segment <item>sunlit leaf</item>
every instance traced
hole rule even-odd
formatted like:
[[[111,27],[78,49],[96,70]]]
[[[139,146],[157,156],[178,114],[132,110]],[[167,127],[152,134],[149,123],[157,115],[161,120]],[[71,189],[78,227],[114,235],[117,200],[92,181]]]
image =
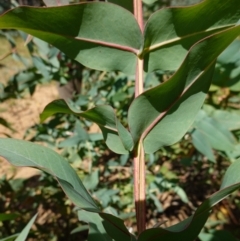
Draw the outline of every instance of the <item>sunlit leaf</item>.
[[[37,213],[28,223],[26,226],[19,235],[15,241],[25,241],[32,226],[34,222],[37,217]]]
[[[144,140],[144,148],[146,153],[152,153],[156,151],[164,145],[170,145],[178,141],[185,133],[193,122],[204,100],[210,85],[214,67],[214,61],[218,56],[240,33],[240,26],[236,26],[209,37],[195,44],[190,50],[185,60],[177,72],[167,81],[160,85],[145,92],[136,98],[130,107],[128,118],[131,132],[135,143],[141,139]]]
[[[196,149],[208,158],[210,161],[215,162],[215,159],[212,148],[207,138],[202,132],[198,130],[194,130],[192,134],[191,133],[192,141],[192,142]]]
[[[216,230],[210,233],[200,233],[200,235],[198,236],[201,241],[226,241],[224,240],[231,241],[237,241],[237,239],[231,234],[232,233],[226,230]]]
[[[6,138],[0,138],[0,156],[2,156],[12,164],[19,167],[24,166],[35,167],[39,169],[43,170],[49,173],[55,177],[58,181],[62,187],[65,193],[67,194],[71,201],[79,207],[88,210],[99,211],[97,206],[83,185],[76,173],[63,157],[46,147],[35,144],[25,141]]]
[[[201,133],[209,143],[211,147],[217,150],[226,151],[230,151],[234,150],[235,144],[237,143],[232,133],[223,125],[221,123],[210,117],[202,110],[200,110],[193,125],[197,130],[201,132]]]
[[[69,4],[69,0],[43,0],[43,1],[46,5],[46,6],[50,7],[51,6],[59,6],[68,5]]]
[[[113,151],[120,154],[127,154],[133,147],[133,142],[130,134],[117,119],[114,111],[112,107],[107,105],[97,106],[93,108],[86,111],[80,111],[72,106],[71,107],[63,100],[55,100],[46,106],[40,116],[42,122],[43,121],[50,116],[51,116],[57,113],[73,114],[77,116],[85,118],[95,123],[99,126],[102,131],[104,139],[108,147]]]
[[[229,130],[235,130],[240,129],[240,115],[236,112],[233,111],[233,112],[222,110],[217,110],[212,113],[212,117],[222,124],[223,125]]]
[[[94,69],[110,71],[117,70],[128,73],[134,74],[137,57],[142,41],[142,34],[134,16],[127,10],[114,4],[98,2],[92,3],[83,3],[72,5],[57,7],[44,8],[22,7],[15,8],[0,16],[0,28],[5,29],[18,29],[41,39],[55,46],[72,58],[86,66]]]
[[[207,36],[230,27],[236,24],[240,17],[240,0],[228,0],[224,1],[214,0],[206,0],[201,3],[190,7],[178,8],[164,8],[154,13],[150,18],[146,24],[144,35],[145,36],[144,45],[144,49],[145,71],[148,72],[159,69],[166,70],[176,70],[182,62],[193,44]]]
[[[81,210],[82,211],[78,211],[78,214],[79,220],[86,222],[89,224],[89,232],[88,241],[97,241],[95,240],[104,241],[112,241],[113,239],[116,241],[134,241],[136,240],[134,236],[129,233],[122,220],[110,214],[104,213],[98,213],[100,214],[88,212]]]
[[[95,240],[104,241],[112,241],[112,239],[107,233],[103,226],[102,221],[103,223],[103,219],[96,213],[87,212],[83,210],[79,210],[81,211],[78,211],[78,217],[80,221],[83,221],[89,224],[89,228],[88,237],[87,241],[97,241]]]

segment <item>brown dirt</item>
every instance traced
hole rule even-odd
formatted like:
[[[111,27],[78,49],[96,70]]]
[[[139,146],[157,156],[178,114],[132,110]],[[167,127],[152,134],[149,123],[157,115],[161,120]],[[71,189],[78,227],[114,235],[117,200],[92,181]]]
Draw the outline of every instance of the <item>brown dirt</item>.
[[[12,127],[17,131],[12,133],[12,131],[0,125],[0,137],[6,137],[6,134],[18,139],[23,139],[26,130],[33,125],[39,122],[39,115],[45,106],[51,101],[58,98],[58,93],[55,84],[48,85],[38,86],[33,96],[27,95],[24,99],[14,100],[9,100],[3,103],[0,103],[0,116],[10,123]],[[39,173],[36,169],[30,168],[16,168],[10,165],[6,160],[0,159],[0,177],[5,174],[9,178],[13,176],[16,178],[28,178]]]

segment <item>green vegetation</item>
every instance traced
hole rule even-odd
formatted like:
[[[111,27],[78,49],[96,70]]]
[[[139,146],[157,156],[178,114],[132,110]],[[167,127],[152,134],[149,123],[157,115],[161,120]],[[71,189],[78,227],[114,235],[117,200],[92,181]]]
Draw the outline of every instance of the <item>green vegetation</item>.
[[[144,1],[143,10],[141,1],[124,1],[113,0],[106,2],[83,3],[72,5],[62,1],[66,6],[40,8],[18,7],[0,16],[0,29],[16,29],[26,42],[30,55],[14,54],[26,67],[0,86],[0,97],[3,102],[11,98],[23,98],[27,90],[32,95],[38,85],[57,80],[61,86],[72,81],[72,86],[81,85],[73,89],[72,100],[54,100],[45,107],[40,116],[41,122],[26,132],[25,141],[0,137],[0,155],[16,166],[28,166],[38,168],[46,173],[33,179],[33,186],[26,187],[28,180],[3,177],[0,181],[2,209],[0,213],[3,240],[24,240],[36,216],[23,228],[41,206],[43,214],[50,210],[54,213],[51,220],[37,223],[29,236],[35,240],[108,240],[171,241],[216,240],[220,237],[226,240],[240,240],[239,230],[225,228],[226,220],[223,215],[229,212],[232,222],[238,222],[230,210],[230,206],[239,213],[239,199],[236,191],[240,186],[239,169],[239,134],[240,124],[239,107],[240,45],[239,34],[240,2],[236,0],[206,0],[190,7],[156,9],[163,6],[162,2]],[[1,32],[14,49],[16,45],[11,32],[5,30]],[[231,193],[230,200],[211,215],[213,207]],[[178,206],[191,207],[185,216],[176,219]],[[8,122],[1,117],[0,124],[11,128]],[[166,215],[168,209],[173,209],[172,215]],[[58,2],[45,0],[46,5]],[[174,223],[167,219],[175,215]],[[34,36],[30,43],[27,34]],[[29,205],[20,202],[26,199]]]

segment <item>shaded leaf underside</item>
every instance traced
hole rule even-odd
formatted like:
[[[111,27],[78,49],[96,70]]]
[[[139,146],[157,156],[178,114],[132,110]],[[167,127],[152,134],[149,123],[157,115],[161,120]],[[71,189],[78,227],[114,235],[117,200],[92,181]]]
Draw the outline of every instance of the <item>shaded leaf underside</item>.
[[[12,28],[22,30],[47,42],[55,46],[72,58],[78,61],[89,68],[108,71],[118,70],[130,74],[134,74],[138,55],[144,57],[145,67],[145,71],[148,72],[159,69],[166,70],[175,70],[179,67],[191,46],[197,41],[209,35],[235,25],[240,16],[240,4],[238,0],[228,0],[223,2],[216,0],[207,0],[199,4],[190,7],[182,8],[166,8],[158,11],[151,16],[146,25],[143,36],[137,23],[133,15],[125,9],[114,4],[97,2],[91,3],[83,3],[59,7],[42,8],[22,7],[16,8],[7,12],[0,17],[0,28]],[[126,6],[127,2],[123,3],[117,0],[112,0],[117,4]]]
[[[179,67],[191,46],[198,41],[210,35],[235,25],[238,21],[240,17],[240,1],[236,0],[228,0],[224,1],[214,0],[207,0],[189,7],[171,8],[165,8],[156,12],[151,16],[146,24],[144,35],[144,47],[143,54],[145,61],[145,71],[150,72],[158,69],[167,70],[175,70]]]
[[[130,107],[128,118],[131,133],[135,143],[140,140],[144,140],[144,148],[146,153],[152,153],[156,151],[164,145],[170,145],[178,141],[185,133],[193,122],[204,100],[211,82],[211,78],[213,73],[215,60],[220,53],[240,34],[240,26],[236,26],[209,37],[199,42],[192,47],[183,63],[173,77],[164,83],[156,87],[145,92],[135,99]]]
[[[135,73],[136,56],[141,46],[142,37],[141,32],[133,15],[128,11],[116,5],[108,3],[94,3],[83,3],[59,7],[40,8],[26,7],[20,7],[9,11],[0,17],[0,28],[8,29],[12,28],[24,31],[45,41],[55,46],[68,55],[88,67],[95,69],[111,71],[118,70],[128,73]]]

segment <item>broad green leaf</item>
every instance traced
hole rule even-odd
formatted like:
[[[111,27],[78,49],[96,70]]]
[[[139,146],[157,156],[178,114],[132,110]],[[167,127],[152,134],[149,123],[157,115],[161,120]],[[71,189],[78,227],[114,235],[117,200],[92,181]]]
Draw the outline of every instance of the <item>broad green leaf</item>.
[[[192,140],[192,142],[195,148],[201,153],[207,157],[210,161],[215,162],[215,159],[212,148],[207,138],[202,132],[197,129],[191,134]]]
[[[239,143],[235,145],[235,149],[232,151],[226,151],[226,154],[230,161],[233,162],[239,159],[240,153],[240,143]]]
[[[37,217],[38,214],[36,214],[28,223],[19,235],[15,241],[25,241],[32,226],[34,222]]]
[[[83,210],[79,210],[81,211],[78,211],[78,217],[80,221],[83,221],[89,224],[89,230],[88,237],[87,241],[112,241],[112,239],[107,233],[103,225],[103,219],[96,213],[87,212]]]
[[[102,222],[105,229],[109,236],[115,240],[116,241],[134,241],[136,240],[134,236],[131,234],[129,232],[125,226],[123,220],[120,219],[112,215],[105,213],[99,213],[99,215],[105,220]]]
[[[234,112],[227,111],[223,110],[217,110],[213,112],[212,117],[215,119],[223,125],[229,130],[235,130],[240,129],[240,115],[238,113]]]
[[[133,12],[133,1],[127,0],[107,0],[107,2],[110,2],[118,5],[130,11],[131,12]]]
[[[232,63],[233,64],[238,64],[239,66],[240,56],[240,40],[238,39],[237,39],[224,51],[223,52],[218,58],[218,62],[222,64],[228,64]]]
[[[109,240],[122,241],[124,240],[129,241],[135,241],[136,239],[133,235],[129,233],[129,232],[125,226],[123,220],[120,219],[110,214],[104,213],[95,213],[87,212],[83,210],[79,211],[78,210],[78,214],[79,220],[89,223],[89,232],[88,241],[104,240],[105,241]]]
[[[232,133],[219,122],[212,118],[207,116],[207,114],[202,110],[200,110],[193,125],[196,129],[202,133],[210,144],[213,149],[224,151],[230,151],[234,150],[235,144],[237,144],[235,139]]]
[[[202,203],[200,207],[196,211],[193,216],[175,225],[165,229],[159,228],[149,229],[140,234],[138,241],[157,241],[161,240],[174,241],[184,240],[185,241],[193,241],[198,235],[205,223],[207,219],[212,208],[218,203],[240,187],[240,177],[239,173],[240,169],[240,161],[238,160],[229,167],[224,176],[220,190],[212,195]]]
[[[123,8],[116,5],[108,3],[95,2],[93,3],[83,3],[72,5],[57,7],[42,8],[20,7],[11,10],[0,16],[0,29],[18,29],[41,39],[55,46],[72,58],[78,61],[89,68],[108,71],[119,70],[123,72],[134,74],[135,70],[137,55],[142,43],[142,36],[141,31],[133,15],[128,11]]]
[[[240,26],[236,26],[211,36],[195,44],[190,50],[184,62],[175,74],[167,81],[160,85],[145,92],[136,98],[130,107],[128,118],[131,133],[135,143],[141,139],[144,140],[144,149],[146,153],[152,153],[156,151],[164,145],[170,145],[178,141],[185,133],[193,122],[205,98],[207,92],[209,88],[214,67],[214,61],[218,56],[240,33]]]
[[[161,228],[157,228],[149,229],[141,233],[138,239],[138,241],[157,241],[161,240],[166,241],[178,241],[182,240],[187,241],[193,241],[201,230],[207,220],[209,216],[209,211],[205,211],[205,212],[198,216],[189,218],[169,228],[165,229]]]
[[[99,170],[96,170],[94,171],[88,175],[87,174],[83,180],[83,183],[85,187],[89,190],[92,190],[96,188],[96,187],[99,183]]]
[[[46,5],[46,6],[50,7],[51,6],[57,6],[68,5],[69,4],[69,0],[43,0],[43,1]]]
[[[240,161],[239,159],[232,164],[230,166],[227,170],[222,181],[221,188],[222,189],[226,188],[231,185],[235,184],[239,184],[237,183],[240,182],[240,177],[239,173],[240,169]]]
[[[42,122],[47,118],[57,113],[73,114],[87,119],[97,124],[101,128],[103,135],[105,141],[108,147],[113,151],[119,154],[127,154],[133,147],[133,142],[129,132],[127,131],[117,119],[114,111],[112,107],[107,105],[97,106],[93,108],[83,112],[71,106],[71,107],[63,100],[55,100],[46,106],[41,115],[40,116]]]
[[[35,144],[25,141],[6,138],[0,138],[0,156],[2,156],[12,164],[16,166],[24,166],[35,167],[42,170],[47,172],[55,177],[58,181],[62,187],[64,191],[75,205],[81,208],[98,212],[99,211],[97,206],[83,185],[76,173],[63,157],[51,150],[46,147]]]
[[[236,24],[240,17],[240,0],[228,0],[224,1],[216,0],[206,0],[201,3],[190,7],[172,8],[164,8],[154,13],[147,22],[144,33],[144,47],[143,54],[145,62],[145,71],[150,72],[158,69],[167,70],[176,70],[180,65],[184,59],[192,45],[198,41],[212,34],[230,27]]]
[[[130,151],[126,150],[117,132],[100,126],[101,132],[102,130],[103,137],[105,141],[105,142],[109,149],[118,154],[128,154],[129,152]]]
[[[237,241],[237,240],[229,231],[225,230],[216,230],[210,233],[200,233],[200,235],[198,236],[201,241],[227,241],[225,240],[230,241]]]

